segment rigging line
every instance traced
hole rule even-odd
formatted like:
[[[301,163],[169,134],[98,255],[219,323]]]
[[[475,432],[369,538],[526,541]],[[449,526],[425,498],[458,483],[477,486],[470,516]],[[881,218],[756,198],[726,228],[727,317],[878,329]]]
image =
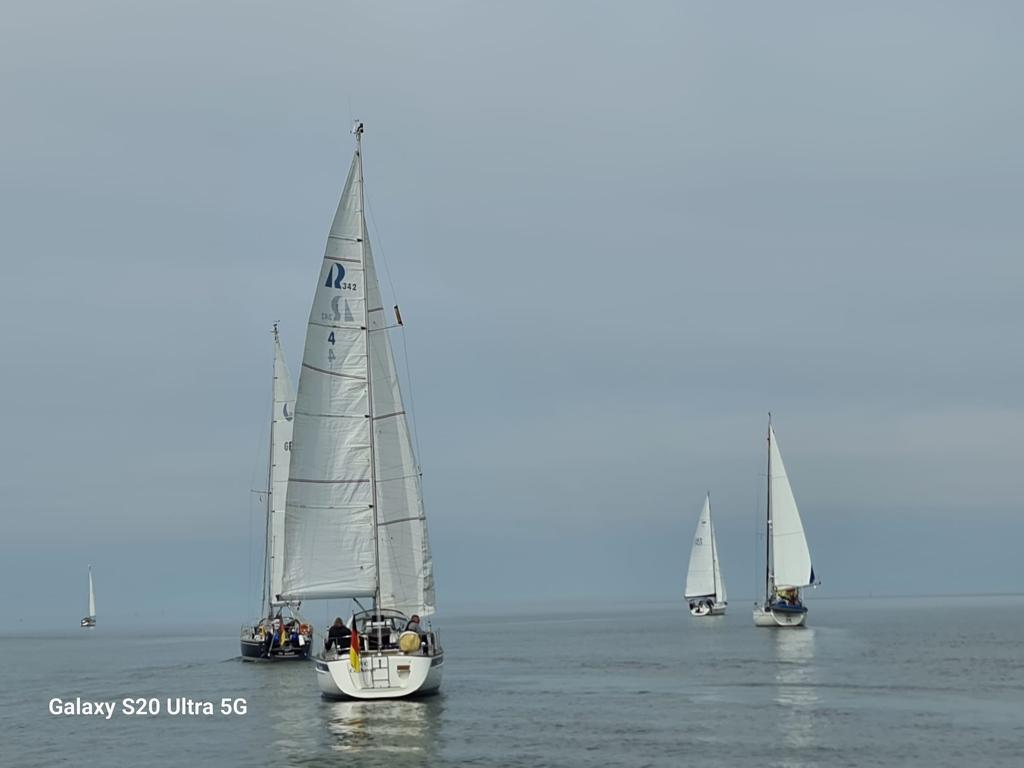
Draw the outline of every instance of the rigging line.
[[[414,403],[413,382],[407,347],[407,339],[404,325],[398,327],[402,346],[402,355],[407,384],[407,391],[409,399],[409,415],[411,423],[417,468],[419,469],[419,458],[422,454],[418,437],[418,429],[416,421],[416,411]],[[386,275],[391,293],[396,305],[400,303],[385,253],[379,229],[372,211],[372,205],[364,190],[364,205],[372,226],[377,247],[384,265]]]

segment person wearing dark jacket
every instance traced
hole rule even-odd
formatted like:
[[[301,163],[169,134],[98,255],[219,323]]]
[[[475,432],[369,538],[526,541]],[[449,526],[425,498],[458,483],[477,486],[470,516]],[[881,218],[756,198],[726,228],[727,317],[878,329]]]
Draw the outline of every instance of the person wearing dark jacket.
[[[336,647],[340,651],[345,649],[350,645],[351,631],[343,622],[339,616],[330,628],[325,643],[325,651],[329,651],[332,647]]]

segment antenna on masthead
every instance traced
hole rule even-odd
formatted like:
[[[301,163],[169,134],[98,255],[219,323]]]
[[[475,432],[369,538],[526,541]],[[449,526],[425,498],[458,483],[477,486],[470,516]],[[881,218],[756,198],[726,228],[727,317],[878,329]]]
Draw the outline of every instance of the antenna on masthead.
[[[360,138],[364,131],[364,126],[363,122],[359,120],[355,120],[351,129],[351,133]]]

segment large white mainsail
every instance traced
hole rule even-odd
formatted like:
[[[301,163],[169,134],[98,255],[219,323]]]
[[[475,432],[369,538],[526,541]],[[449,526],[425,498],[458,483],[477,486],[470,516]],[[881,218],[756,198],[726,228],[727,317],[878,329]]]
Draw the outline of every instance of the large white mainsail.
[[[799,513],[773,429],[769,426],[770,457],[769,464],[772,569],[772,577],[776,589],[802,588],[815,582],[808,545]]]
[[[271,425],[271,434],[269,480],[270,493],[268,511],[267,538],[268,602],[271,607],[283,604],[277,597],[282,591],[284,563],[285,516],[295,401],[295,394],[279,337],[276,324],[273,331],[274,351],[273,382],[273,411]]]
[[[374,597],[380,606],[425,616],[434,613],[434,586],[418,468],[414,456],[387,329],[387,323],[364,221],[361,152],[357,149],[329,235],[310,314],[296,403],[285,521],[285,565],[282,595],[287,600]]]
[[[697,526],[692,545],[686,583],[685,594],[686,599],[716,595],[716,565],[713,550],[713,531],[710,518],[710,500],[708,496],[705,501]]]

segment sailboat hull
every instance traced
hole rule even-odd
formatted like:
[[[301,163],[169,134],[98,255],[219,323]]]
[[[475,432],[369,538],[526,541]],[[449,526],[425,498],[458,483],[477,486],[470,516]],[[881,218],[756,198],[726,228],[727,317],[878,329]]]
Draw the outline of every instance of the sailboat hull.
[[[797,628],[805,625],[807,613],[806,607],[802,612],[777,611],[759,606],[753,610],[753,618],[755,626],[771,628]]]
[[[334,659],[315,658],[317,682],[323,696],[336,699],[357,699],[362,700],[408,698],[433,694],[439,690],[442,681],[444,657],[443,652],[433,656],[410,656],[396,653],[364,654],[360,658],[359,671],[354,670],[347,655]]]
[[[268,655],[265,642],[261,640],[251,640],[241,639],[241,658],[246,661],[303,661],[309,658],[310,644],[295,648],[289,644],[283,648],[273,648]]]
[[[726,603],[717,602],[709,606],[706,602],[702,602],[691,605],[689,610],[691,615],[697,617],[703,617],[724,615],[726,611]]]
[[[294,617],[286,627],[283,642],[273,642],[276,635],[273,618],[264,618],[256,625],[243,625],[240,634],[240,647],[242,661],[301,661],[309,658],[312,645],[313,629],[296,615],[292,614]]]

